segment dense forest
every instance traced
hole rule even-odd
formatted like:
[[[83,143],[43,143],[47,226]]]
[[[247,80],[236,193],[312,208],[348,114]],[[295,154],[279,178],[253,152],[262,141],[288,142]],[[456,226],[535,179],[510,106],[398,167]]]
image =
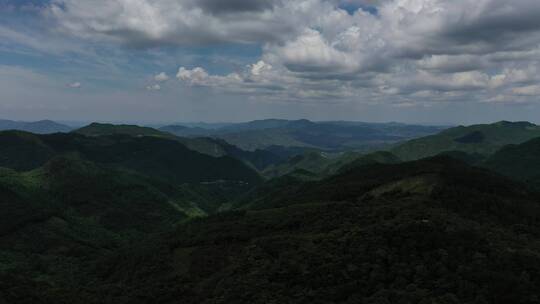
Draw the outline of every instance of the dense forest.
[[[218,138],[185,138],[151,128],[95,124],[73,132],[41,135],[19,131],[0,132],[0,303],[480,303],[540,303],[540,209],[538,140],[535,125],[505,122],[489,125],[453,128],[429,137],[407,141],[374,153],[351,150],[296,149],[292,146],[247,152]],[[219,155],[211,156],[201,142],[219,145]],[[430,150],[424,147],[431,142],[438,143]]]

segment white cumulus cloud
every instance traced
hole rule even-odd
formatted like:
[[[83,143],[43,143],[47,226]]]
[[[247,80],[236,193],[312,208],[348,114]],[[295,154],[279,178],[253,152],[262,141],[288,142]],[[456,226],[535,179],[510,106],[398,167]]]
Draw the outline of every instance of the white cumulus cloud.
[[[247,44],[261,45],[262,55],[244,69],[216,75],[209,74],[205,67],[179,68],[176,78],[189,86],[204,86],[226,91],[284,99],[332,99],[343,98],[370,103],[396,99],[402,104],[414,104],[419,101],[494,100],[503,96],[534,97],[540,59],[540,1],[534,0],[509,1],[505,0],[292,0],[254,0],[250,1],[188,0],[53,0],[44,13],[56,22],[56,30],[85,40],[117,43],[137,48],[203,46],[212,47],[220,43],[234,44],[240,47]],[[153,78],[158,83],[167,81],[170,77],[161,72]],[[354,11],[342,9],[343,5],[360,7]]]
[[[75,89],[83,87],[81,86],[83,85],[79,82],[72,82],[74,83],[70,83],[67,85],[69,88],[73,88]]]
[[[158,84],[152,84],[154,85],[150,85],[146,87],[147,90],[152,91],[157,91],[161,90],[161,86]]]
[[[164,72],[162,72],[154,76],[154,80],[157,82],[165,82],[169,80],[171,78]]]

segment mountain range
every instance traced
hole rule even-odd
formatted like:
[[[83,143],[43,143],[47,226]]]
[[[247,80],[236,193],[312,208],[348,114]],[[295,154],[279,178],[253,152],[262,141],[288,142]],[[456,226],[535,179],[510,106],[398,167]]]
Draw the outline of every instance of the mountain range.
[[[245,150],[219,137],[181,137],[166,131],[132,125],[93,124],[68,133],[38,134],[21,131],[0,131],[0,303],[356,303],[535,303],[540,295],[540,135],[537,125],[521,122],[498,123],[445,129],[438,133],[393,144],[382,151],[363,153],[356,148],[344,149],[341,139],[319,139],[327,148],[300,146],[269,146],[265,149]],[[236,128],[234,132],[250,132],[283,128],[283,121],[274,120]],[[308,122],[299,122],[302,130],[322,130]],[[343,131],[348,123],[338,122],[334,130]],[[204,150],[214,144],[220,153]],[[214,130],[236,127],[228,124]],[[329,142],[339,143],[327,150]]]
[[[332,122],[314,122],[307,120],[287,120],[269,119],[229,125],[213,129],[193,128],[180,125],[173,125],[162,127],[161,130],[180,136],[202,136],[220,138],[242,149],[247,150],[265,149],[272,146],[301,147],[325,150],[340,151],[353,149],[364,151],[378,149],[385,146],[410,139],[437,133],[446,127],[410,125],[395,123],[371,123],[338,121]]]

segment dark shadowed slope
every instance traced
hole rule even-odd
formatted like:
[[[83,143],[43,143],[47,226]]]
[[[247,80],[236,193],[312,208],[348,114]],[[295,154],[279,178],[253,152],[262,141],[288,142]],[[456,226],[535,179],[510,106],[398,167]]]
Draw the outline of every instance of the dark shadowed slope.
[[[271,165],[279,163],[285,160],[285,158],[277,153],[267,150],[263,150],[247,151],[243,150],[220,139],[213,139],[207,138],[208,141],[214,143],[222,149],[225,155],[226,155],[242,160],[251,165],[258,170],[262,170],[266,168]]]
[[[88,136],[99,136],[122,135],[127,135],[137,137],[149,136],[169,139],[177,141],[183,144],[190,149],[208,155],[217,157],[226,155],[226,153],[222,147],[210,139],[204,138],[193,138],[179,137],[168,132],[159,130],[153,128],[134,125],[120,125],[96,123],[93,123],[89,125],[73,131],[75,133],[82,134]]]
[[[509,145],[504,147],[489,157],[482,165],[490,169],[518,180],[526,182],[530,185],[539,188],[540,186],[540,138],[537,138],[518,145]]]
[[[232,212],[190,222],[178,227],[177,232],[158,240],[142,244],[101,263],[99,275],[101,286],[91,285],[91,299],[96,303],[151,303],[156,302],[215,303],[398,303],[405,300],[411,303],[530,303],[539,296],[540,284],[540,207],[535,196],[520,185],[481,169],[472,168],[448,158],[436,158],[417,162],[394,165],[373,165],[358,169],[318,182],[305,183],[295,196],[284,197],[281,204],[263,206],[257,211],[251,210]]]
[[[128,135],[138,137],[149,136],[169,139],[177,141],[183,144],[190,149],[201,153],[216,157],[229,156],[241,160],[258,169],[262,169],[271,164],[281,161],[282,158],[269,151],[258,150],[254,151],[244,151],[222,140],[205,137],[177,137],[173,132],[169,133],[169,131],[173,131],[178,128],[163,128],[159,130],[147,127],[143,127],[135,125],[118,125],[94,123],[73,132],[89,136]]]
[[[29,172],[19,173],[6,169],[0,169],[0,263],[0,300],[4,300],[8,303],[21,303],[9,298],[9,284],[13,283],[11,277],[28,281],[29,285],[14,286],[19,289],[35,284],[73,286],[87,279],[80,272],[87,267],[92,261],[134,241],[139,241],[149,234],[171,230],[174,225],[187,218],[193,207],[181,200],[176,200],[175,191],[164,192],[150,184],[145,177],[107,169],[90,162],[74,158],[59,157],[52,160],[42,167]],[[37,290],[29,290],[30,294]]]
[[[170,138],[175,138],[171,134],[147,127],[143,127],[136,125],[119,125],[111,124],[93,123],[89,125],[78,129],[72,132],[88,136],[99,136],[116,135],[123,134],[121,135],[140,136],[152,136]]]
[[[328,153],[320,152],[309,152],[304,154],[295,156],[286,161],[281,163],[275,164],[267,168],[263,171],[263,175],[268,178],[274,178],[289,174],[297,170],[303,170],[311,172],[315,174],[320,174],[327,167],[334,162],[336,157],[331,157],[326,154]]]
[[[21,131],[2,131],[0,134],[0,167],[9,168],[22,171],[27,170],[31,170],[41,166],[47,161],[56,155],[55,150],[42,141],[42,136]]]
[[[226,180],[250,182],[256,182],[261,179],[256,172],[241,161],[230,157],[213,157],[190,150],[181,143],[175,140],[165,138],[150,136],[135,137],[126,135],[100,136],[89,137],[73,133],[69,134],[38,135],[20,132],[0,132],[0,166],[17,170],[30,170],[42,165],[53,156],[68,153],[76,153],[88,160],[115,167],[133,170],[146,175],[176,183]]]

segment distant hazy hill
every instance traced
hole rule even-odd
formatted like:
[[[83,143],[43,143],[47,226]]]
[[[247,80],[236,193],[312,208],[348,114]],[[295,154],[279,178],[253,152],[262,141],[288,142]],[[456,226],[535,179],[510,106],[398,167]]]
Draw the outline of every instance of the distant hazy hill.
[[[144,136],[140,137],[124,135],[96,136],[90,137],[75,133],[63,134],[39,135],[17,131],[0,132],[0,167],[4,167],[19,170],[30,170],[40,166],[53,157],[67,153],[75,153],[88,160],[111,166],[133,170],[154,177],[164,179],[176,183],[227,180],[250,182],[257,182],[260,178],[256,172],[241,161],[228,156],[222,157],[212,157],[189,149],[181,143],[173,139],[154,136]]]
[[[89,125],[78,129],[73,131],[75,133],[82,134],[88,136],[97,136],[116,135],[120,134],[134,136],[154,136],[159,137],[172,138],[171,134],[154,129],[155,128],[144,127],[136,125],[121,125],[109,124],[97,123],[93,123]]]
[[[47,120],[38,121],[34,122],[25,122],[6,120],[0,120],[0,131],[5,130],[18,130],[30,132],[38,134],[47,134],[61,132],[68,132],[72,130],[72,128],[66,125],[61,124],[53,121]]]
[[[209,136],[213,133],[213,129],[207,129],[196,127],[189,127],[178,125],[173,125],[169,126],[161,127],[159,130],[177,135],[177,136],[186,137],[194,137],[203,136],[201,137]]]
[[[474,154],[487,155],[491,154],[506,145],[511,144],[519,144],[536,137],[540,137],[540,127],[528,122],[508,122],[504,121],[499,123],[475,125],[467,127],[462,126],[445,130],[438,134],[417,139],[412,140],[392,149],[392,153],[404,160],[412,160],[432,156],[449,151],[460,151]]]
[[[245,150],[265,149],[272,146],[295,147],[313,148],[325,150],[347,150],[351,149],[362,150],[371,150],[401,141],[437,133],[445,128],[440,127],[420,126],[391,123],[384,124],[353,122],[314,122],[307,120],[290,120],[269,119],[229,125],[215,129],[188,128],[184,126],[169,126],[160,128],[179,136],[210,136],[220,138]]]

